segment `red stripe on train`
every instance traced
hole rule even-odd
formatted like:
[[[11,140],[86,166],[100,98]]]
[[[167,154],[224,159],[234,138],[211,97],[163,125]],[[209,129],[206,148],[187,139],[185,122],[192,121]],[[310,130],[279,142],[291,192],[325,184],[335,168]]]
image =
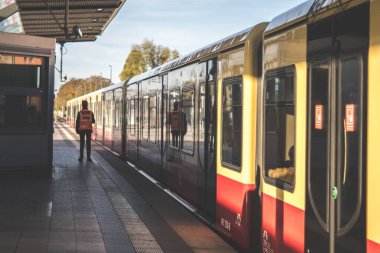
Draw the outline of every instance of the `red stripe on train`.
[[[371,240],[367,240],[367,253],[379,253],[380,251],[380,244],[372,241]]]
[[[304,252],[305,228],[305,212],[302,210],[266,194],[262,194],[262,232],[263,236],[262,240],[263,252],[299,253]]]
[[[249,250],[252,245],[252,227],[260,224],[254,224],[253,211],[253,192],[255,188],[255,184],[244,184],[221,175],[217,174],[217,190],[216,227],[244,250]]]

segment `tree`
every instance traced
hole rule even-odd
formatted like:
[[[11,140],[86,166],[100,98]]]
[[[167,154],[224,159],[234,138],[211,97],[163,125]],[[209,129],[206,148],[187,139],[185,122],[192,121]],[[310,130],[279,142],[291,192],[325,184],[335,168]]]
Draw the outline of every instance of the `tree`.
[[[154,44],[153,40],[148,40],[146,39],[140,44],[133,45],[123,67],[123,69],[119,76],[121,80],[128,80],[134,76],[141,74],[149,69],[154,68],[164,63],[179,57],[179,52],[176,50],[171,50],[167,47],[160,45]]]
[[[70,100],[77,97],[81,96],[99,89],[106,87],[110,85],[110,80],[106,78],[100,76],[94,75],[84,79],[72,78],[60,87],[58,92],[55,98],[55,110],[60,110],[66,107],[66,103]]]
[[[121,73],[120,74],[120,79],[123,80],[128,80],[134,76],[135,76],[146,71],[147,70],[147,66],[144,61],[143,58],[143,54],[141,50],[135,46],[134,46],[131,51],[126,60]]]

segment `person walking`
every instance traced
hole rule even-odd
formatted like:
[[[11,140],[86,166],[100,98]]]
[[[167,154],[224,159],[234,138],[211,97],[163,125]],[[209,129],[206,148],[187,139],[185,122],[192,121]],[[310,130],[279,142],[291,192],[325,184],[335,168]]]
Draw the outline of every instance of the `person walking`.
[[[92,124],[96,122],[95,121],[94,115],[92,111],[88,109],[88,103],[86,100],[82,101],[82,110],[78,112],[76,120],[76,131],[80,136],[80,155],[78,161],[81,162],[83,161],[83,153],[84,151],[85,137],[86,139],[87,162],[92,162],[91,155],[91,142],[92,128]]]

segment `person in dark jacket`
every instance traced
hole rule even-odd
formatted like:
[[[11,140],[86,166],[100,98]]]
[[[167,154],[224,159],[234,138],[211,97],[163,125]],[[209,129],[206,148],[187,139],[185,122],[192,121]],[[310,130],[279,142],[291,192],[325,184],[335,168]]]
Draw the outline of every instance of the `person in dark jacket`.
[[[83,102],[82,100],[82,110],[78,112],[76,120],[76,131],[80,136],[80,156],[78,160],[80,162],[84,161],[83,160],[84,144],[86,137],[87,156],[87,160],[88,162],[92,162],[91,155],[91,142],[92,128],[92,124],[95,123],[95,120],[93,112],[88,109],[88,103],[85,99]]]

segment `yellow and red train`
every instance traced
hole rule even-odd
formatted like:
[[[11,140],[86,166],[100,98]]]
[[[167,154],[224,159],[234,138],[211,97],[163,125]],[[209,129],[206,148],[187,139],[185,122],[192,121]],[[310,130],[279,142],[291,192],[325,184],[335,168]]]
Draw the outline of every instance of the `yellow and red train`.
[[[380,252],[380,224],[377,216],[380,212],[380,187],[378,183],[380,158],[376,146],[380,139],[379,126],[380,102],[376,98],[379,90],[380,42],[380,0],[317,0],[306,2],[276,17],[269,23],[262,23],[135,77],[125,83],[117,84],[69,101],[67,105],[69,123],[73,124],[82,100],[87,99],[96,116],[94,138],[125,159],[133,162],[198,209],[200,213],[214,222],[216,228],[244,252],[309,253]]]

